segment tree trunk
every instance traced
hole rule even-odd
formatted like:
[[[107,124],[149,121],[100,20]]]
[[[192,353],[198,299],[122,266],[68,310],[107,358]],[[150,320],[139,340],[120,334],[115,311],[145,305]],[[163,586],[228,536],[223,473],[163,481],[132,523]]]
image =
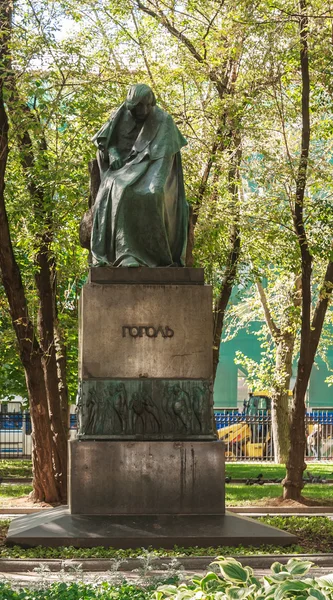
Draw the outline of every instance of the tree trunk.
[[[193,267],[193,255],[194,243],[195,235],[194,237],[195,227],[197,219],[192,205],[189,205],[189,214],[188,235],[186,251],[186,267]]]
[[[290,431],[289,427],[290,423],[289,398],[288,394],[292,372],[293,352],[294,348],[295,336],[293,322],[288,319],[282,330],[275,322],[271,313],[267,297],[261,281],[257,278],[256,283],[265,318],[266,323],[276,347],[276,352],[274,382],[274,389],[272,395],[272,431],[274,446],[274,458],[276,463],[286,463],[290,446]],[[299,290],[300,278],[296,276],[295,285],[295,289],[293,295],[293,303],[295,307],[300,305]]]
[[[300,249],[302,267],[301,276],[302,300],[302,312],[300,353],[293,397],[293,405],[291,417],[290,442],[290,449],[286,467],[287,471],[284,483],[284,499],[301,500],[301,492],[304,486],[303,475],[306,465],[304,460],[306,443],[305,424],[305,397],[310,376],[312,365],[310,354],[311,330],[311,307],[312,297],[311,290],[312,258],[309,247],[306,233],[303,213],[304,207],[304,197],[307,179],[307,173],[310,142],[310,91],[308,41],[308,21],[306,0],[300,0],[300,61],[302,81],[302,123],[301,150],[298,171],[296,181],[296,194],[293,215],[294,226]]]
[[[303,473],[306,467],[306,464],[304,459],[305,453],[306,438],[305,433],[305,404],[304,399],[306,392],[306,386],[299,384],[299,379],[294,389],[294,396],[290,430],[290,449],[286,466],[287,473],[283,483],[284,489],[283,498],[301,501],[301,492],[304,486],[303,477]]]
[[[59,332],[58,323],[55,323],[54,334],[57,367],[58,383],[58,388],[60,399],[61,418],[67,439],[68,439],[69,427],[69,404],[67,380],[66,367],[67,358],[66,355],[66,348],[62,341],[61,336]]]
[[[37,256],[37,263],[39,268],[35,276],[39,300],[39,312],[38,327],[41,347],[43,351],[42,358],[45,386],[53,445],[54,476],[55,476],[61,502],[66,502],[67,498],[67,432],[64,426],[59,388],[58,371],[54,331],[55,327],[54,318],[54,307],[55,303],[54,290],[51,279],[52,275],[50,266],[48,233],[44,233]]]
[[[275,377],[277,384],[272,395],[272,428],[274,447],[274,458],[276,463],[286,464],[288,456],[290,444],[290,421],[289,398],[288,394],[292,372],[292,364],[294,344],[294,334],[285,334],[280,337],[276,349]]]
[[[30,402],[30,412],[32,428],[32,454],[33,476],[33,499],[36,501],[44,501],[50,503],[57,503],[61,501],[61,496],[54,475],[53,448],[50,425],[45,386],[41,365],[40,356],[34,361],[32,357],[25,368],[27,385]]]

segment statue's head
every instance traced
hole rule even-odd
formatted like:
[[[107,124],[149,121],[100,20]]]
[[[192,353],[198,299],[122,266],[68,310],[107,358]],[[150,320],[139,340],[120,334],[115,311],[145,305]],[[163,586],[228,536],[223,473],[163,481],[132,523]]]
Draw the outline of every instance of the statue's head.
[[[127,96],[125,104],[127,108],[131,113],[133,117],[137,122],[141,122],[145,121],[151,110],[154,105],[156,105],[156,99],[154,94],[152,90],[148,85],[144,84],[135,84],[130,87]]]

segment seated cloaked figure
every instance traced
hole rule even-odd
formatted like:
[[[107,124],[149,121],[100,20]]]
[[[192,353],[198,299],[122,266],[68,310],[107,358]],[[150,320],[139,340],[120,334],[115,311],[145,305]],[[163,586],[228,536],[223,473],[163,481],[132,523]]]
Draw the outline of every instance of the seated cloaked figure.
[[[107,265],[129,267],[184,266],[187,239],[188,217],[188,206],[185,198],[180,149],[187,143],[175,124],[171,116],[156,105],[155,97],[150,87],[144,84],[138,84],[130,87],[126,100],[93,138],[98,148],[97,157],[101,177],[101,181],[93,211],[93,223],[91,241],[91,250],[93,267]]]

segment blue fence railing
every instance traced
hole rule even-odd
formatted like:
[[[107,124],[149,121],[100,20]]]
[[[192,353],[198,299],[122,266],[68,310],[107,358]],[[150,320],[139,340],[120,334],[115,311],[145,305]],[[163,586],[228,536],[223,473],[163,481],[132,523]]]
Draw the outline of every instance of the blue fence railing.
[[[269,412],[263,411],[256,415],[249,416],[239,412],[235,409],[225,409],[215,410],[215,420],[219,438],[224,441],[226,450],[226,460],[274,460],[274,448],[272,430],[271,416]],[[10,457],[15,458],[31,456],[31,422],[29,413],[0,413],[0,457]],[[333,460],[333,410],[316,410],[306,414],[306,459],[315,460]],[[75,414],[70,414],[70,436],[72,440],[76,435],[77,418]]]

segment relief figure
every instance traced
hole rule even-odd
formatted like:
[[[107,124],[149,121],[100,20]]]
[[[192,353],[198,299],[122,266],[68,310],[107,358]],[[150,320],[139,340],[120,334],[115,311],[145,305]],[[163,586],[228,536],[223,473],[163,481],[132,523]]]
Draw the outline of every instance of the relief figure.
[[[179,384],[175,384],[168,387],[167,394],[167,411],[177,429],[185,429],[186,432],[189,428],[190,430],[191,424],[192,416],[190,408],[190,399],[188,394],[183,390]]]
[[[132,423],[133,433],[139,433],[138,429],[139,422],[141,425],[142,433],[146,433],[148,429],[156,430],[160,433],[162,428],[158,410],[149,394],[143,390],[133,393],[130,406],[132,410]]]
[[[123,434],[127,433],[129,413],[128,407],[127,394],[124,383],[118,383],[111,397],[114,411],[118,418],[120,425],[122,435]]]

